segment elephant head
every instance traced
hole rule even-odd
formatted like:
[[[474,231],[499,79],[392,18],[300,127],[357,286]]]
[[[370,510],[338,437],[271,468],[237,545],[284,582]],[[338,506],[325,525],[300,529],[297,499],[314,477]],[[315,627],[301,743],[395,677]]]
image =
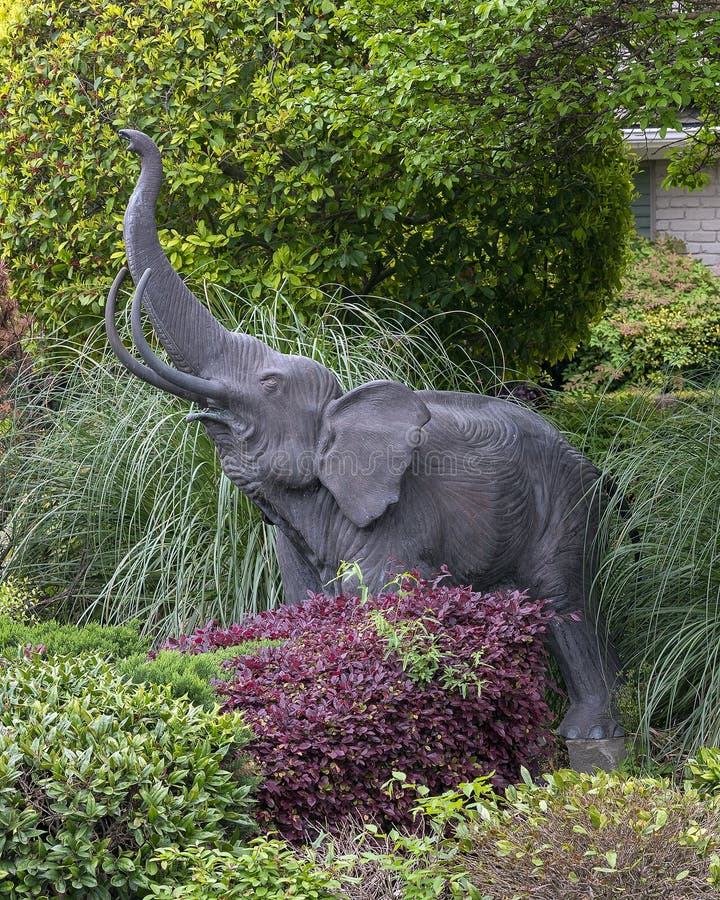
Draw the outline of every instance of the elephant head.
[[[256,501],[271,501],[279,493],[322,485],[331,493],[343,514],[359,527],[366,527],[398,499],[401,477],[409,465],[422,427],[431,416],[423,402],[410,389],[393,382],[371,382],[344,395],[333,372],[309,358],[281,353],[252,336],[229,331],[197,300],[171,265],[159,242],[154,213],[162,179],[160,150],[146,134],[125,129],[119,133],[141,160],[141,172],[124,217],[124,235],[129,269],[136,286],[131,315],[132,335],[142,363],[123,346],[115,325],[116,297],[127,270],[121,270],[110,291],[106,311],[106,330],[114,352],[131,373],[161,389],[198,404],[187,420],[201,420],[217,447],[226,475]],[[143,334],[141,318],[143,306],[173,365],[167,364],[154,353]]]

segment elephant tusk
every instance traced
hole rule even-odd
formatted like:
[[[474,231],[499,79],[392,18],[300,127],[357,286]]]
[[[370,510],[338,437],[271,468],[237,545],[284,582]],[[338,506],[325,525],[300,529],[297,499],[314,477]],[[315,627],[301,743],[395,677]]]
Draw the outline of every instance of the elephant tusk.
[[[146,285],[152,274],[152,269],[148,268],[144,272],[137,285],[131,308],[131,327],[135,345],[142,358],[149,367],[165,381],[188,393],[208,399],[222,400],[226,398],[227,391],[223,384],[215,380],[207,379],[182,372],[168,365],[155,354],[146,340],[142,330],[141,314],[143,297]]]
[[[119,360],[130,373],[157,388],[187,400],[201,404],[205,402],[204,395],[181,389],[133,357],[123,344],[115,324],[117,294],[128,273],[128,268],[122,267],[115,279],[108,294],[105,310],[105,319],[106,331],[111,348]]]

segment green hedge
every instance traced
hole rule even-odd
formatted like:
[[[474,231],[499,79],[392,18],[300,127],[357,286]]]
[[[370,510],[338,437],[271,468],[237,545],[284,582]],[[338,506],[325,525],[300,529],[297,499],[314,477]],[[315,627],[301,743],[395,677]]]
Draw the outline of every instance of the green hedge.
[[[140,635],[137,623],[120,626],[103,626],[93,622],[83,626],[62,624],[54,620],[31,624],[21,622],[6,615],[0,615],[0,657],[15,657],[18,647],[44,648],[49,655],[64,654],[75,657],[93,652],[109,659],[119,660],[138,654],[147,654],[150,648],[150,639]]]

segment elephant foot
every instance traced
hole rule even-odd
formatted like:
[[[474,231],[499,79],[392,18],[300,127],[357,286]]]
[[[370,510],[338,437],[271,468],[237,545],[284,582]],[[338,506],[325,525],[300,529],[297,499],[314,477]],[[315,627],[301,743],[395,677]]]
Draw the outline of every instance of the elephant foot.
[[[600,740],[620,737],[624,736],[624,730],[617,720],[608,712],[608,704],[582,703],[572,703],[558,730],[558,734],[566,740]]]

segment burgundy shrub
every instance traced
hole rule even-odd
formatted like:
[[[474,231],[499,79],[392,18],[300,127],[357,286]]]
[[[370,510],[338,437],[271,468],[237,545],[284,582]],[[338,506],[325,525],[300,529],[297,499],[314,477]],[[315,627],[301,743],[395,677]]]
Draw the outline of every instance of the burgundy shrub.
[[[184,653],[195,654],[235,646],[247,641],[265,639],[285,639],[314,627],[313,622],[328,619],[338,622],[344,621],[357,604],[357,598],[340,597],[331,599],[320,595],[310,595],[304,603],[284,606],[249,617],[240,623],[222,629],[213,620],[191,634],[169,639],[158,647],[150,656],[156,656],[160,650],[176,650]]]
[[[389,793],[383,786],[397,769],[407,775],[407,782],[425,785],[434,793],[457,787],[457,783],[493,771],[496,787],[517,779],[521,765],[533,767],[551,744],[550,712],[544,700],[546,655],[541,639],[553,612],[516,591],[481,595],[469,589],[419,582],[394,595],[386,594],[368,599],[311,597],[306,602],[254,616],[228,629],[206,628],[170,644],[186,652],[198,652],[255,638],[287,638],[283,643],[234,660],[231,680],[217,685],[226,710],[241,710],[257,736],[245,750],[255,755],[260,775],[257,815],[263,827],[277,829],[286,839],[302,839],[308,826],[335,824],[349,813],[386,825],[410,825],[415,793],[401,788]]]

